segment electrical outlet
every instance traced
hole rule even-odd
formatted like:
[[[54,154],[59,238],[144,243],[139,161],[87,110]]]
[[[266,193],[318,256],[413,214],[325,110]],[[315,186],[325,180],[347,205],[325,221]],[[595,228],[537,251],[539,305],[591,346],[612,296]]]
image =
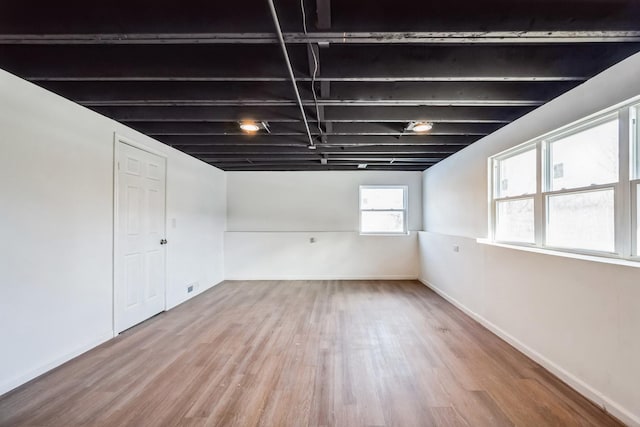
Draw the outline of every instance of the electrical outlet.
[[[187,289],[187,293],[192,293],[190,292],[197,291],[199,288],[199,282],[195,282],[189,285],[188,285]]]
[[[316,238],[315,237],[311,237],[309,240],[310,243],[314,243],[316,242]]]
[[[459,246],[458,245],[454,245],[453,247],[453,251],[455,252],[459,252],[460,250]]]

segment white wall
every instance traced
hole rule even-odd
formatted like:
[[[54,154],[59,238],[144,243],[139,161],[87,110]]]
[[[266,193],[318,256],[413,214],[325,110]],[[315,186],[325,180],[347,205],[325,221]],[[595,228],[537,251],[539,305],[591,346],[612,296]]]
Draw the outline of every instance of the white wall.
[[[441,162],[424,173],[424,222],[426,232],[420,233],[421,280],[430,285],[587,396],[627,423],[640,426],[640,281],[640,269],[481,244],[475,240],[487,236],[487,157],[640,94],[640,54],[637,54],[527,115]],[[459,252],[453,252],[453,245],[459,246]]]
[[[416,278],[418,271],[416,230],[422,227],[421,207],[422,203],[421,172],[365,171],[324,171],[317,172],[227,172],[227,210],[228,231],[225,236],[225,270],[227,279],[307,279],[370,278]],[[368,184],[400,184],[409,186],[409,229],[413,231],[409,236],[359,236],[359,186]],[[316,243],[309,243],[312,237],[316,239]]]
[[[91,111],[0,70],[0,348],[0,394],[26,381],[113,336],[112,317],[113,132],[168,155],[167,209],[169,246],[167,259],[168,281],[167,304],[169,308],[187,299],[186,286],[198,281],[200,292],[224,279],[223,238],[226,210],[225,177],[223,172]],[[172,218],[176,218],[176,228],[170,227]]]

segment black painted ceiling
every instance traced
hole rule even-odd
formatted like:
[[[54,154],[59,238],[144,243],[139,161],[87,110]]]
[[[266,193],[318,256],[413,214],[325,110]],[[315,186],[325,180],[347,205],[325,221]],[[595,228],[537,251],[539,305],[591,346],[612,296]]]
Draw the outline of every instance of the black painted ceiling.
[[[504,0],[472,1],[274,0],[314,145],[312,150],[290,80],[267,0],[150,2],[135,0],[119,2],[2,0],[0,4],[0,67],[123,123],[191,155],[226,170],[355,170],[360,163],[368,164],[367,169],[423,170],[640,50],[640,0]],[[268,129],[251,136],[241,133],[237,122],[249,119],[268,122]],[[421,136],[405,130],[410,121],[433,122],[432,130]],[[313,52],[318,64],[314,85],[317,105],[312,90]],[[305,10],[307,31],[303,28],[302,6]]]

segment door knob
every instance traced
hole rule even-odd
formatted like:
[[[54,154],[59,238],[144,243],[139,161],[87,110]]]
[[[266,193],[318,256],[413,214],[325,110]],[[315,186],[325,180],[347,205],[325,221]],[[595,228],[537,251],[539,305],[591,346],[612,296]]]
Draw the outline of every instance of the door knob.
[[[168,243],[166,239],[161,239],[160,244],[163,245],[167,244]]]

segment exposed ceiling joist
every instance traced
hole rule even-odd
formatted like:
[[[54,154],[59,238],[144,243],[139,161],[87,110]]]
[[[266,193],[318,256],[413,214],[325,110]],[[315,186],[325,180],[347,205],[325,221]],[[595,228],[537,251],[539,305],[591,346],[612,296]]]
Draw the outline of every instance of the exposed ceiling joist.
[[[418,83],[412,82],[364,84],[363,83],[333,83],[331,90],[332,99],[317,98],[317,104],[323,106],[353,105],[358,106],[403,106],[537,106],[551,99],[559,93],[575,86],[576,82],[556,82],[552,83],[522,82],[481,83],[475,82],[434,82]],[[291,87],[287,84],[246,83],[231,85],[223,83],[199,82],[119,82],[115,83],[101,82],[84,83],[74,82],[50,82],[44,85],[54,92],[88,106],[107,106],[111,105],[128,106],[142,105],[149,106],[296,106],[299,102],[291,95]],[[315,112],[316,103],[309,87],[300,87],[301,103]]]
[[[486,45],[471,46],[457,45],[444,46],[402,45],[336,45],[322,50],[322,72],[317,81],[356,82],[417,82],[440,81],[444,82],[581,81],[597,72],[602,61],[614,63],[639,50],[640,43],[597,45],[538,45],[516,46]],[[34,81],[47,81],[168,82],[172,81],[195,82],[285,82],[289,79],[276,46],[66,46],[0,46],[0,56],[3,68]],[[311,76],[306,46],[290,45],[289,50],[297,81],[308,82]],[[180,61],[167,61],[167,57],[179,57]]]
[[[515,100],[507,99],[485,100],[463,99],[442,99],[438,100],[424,99],[400,100],[386,100],[335,99],[331,100],[319,100],[318,103],[323,106],[357,106],[361,107],[378,106],[430,106],[453,107],[475,106],[482,107],[498,106],[534,107],[542,105],[548,100],[542,99],[533,99]],[[147,106],[151,107],[172,106],[258,106],[271,107],[296,105],[295,101],[273,99],[269,100],[248,99],[244,100],[226,100],[222,99],[210,100],[174,100],[170,99],[156,100],[132,99],[130,100],[102,100],[76,101],[81,105],[90,107],[109,106]],[[315,102],[311,100],[303,100],[302,105],[313,108]]]
[[[148,135],[160,137],[164,135],[204,135],[225,137],[226,136],[237,136],[244,135],[235,122],[231,123],[183,122],[161,121],[157,122],[124,122],[132,127]],[[332,133],[325,133],[329,136],[368,135],[380,135],[399,136],[404,135],[407,122],[373,123],[335,123]],[[443,122],[437,124],[429,133],[429,135],[486,135],[498,129],[499,124],[483,123],[449,123]],[[270,124],[269,135],[274,136],[296,136],[304,134],[304,129],[298,123],[282,123],[276,122]],[[318,135],[317,128],[314,134]]]
[[[397,106],[393,107],[327,107],[326,112],[326,120],[336,123],[361,123],[376,122],[381,123],[404,122],[416,120],[428,120],[435,123],[443,122],[456,123],[508,123],[530,111],[531,107],[418,107],[413,106],[405,107]],[[293,107],[180,107],[104,106],[93,108],[97,111],[116,120],[126,122],[162,122],[166,121],[181,122],[199,122],[208,123],[235,122],[242,119],[264,120],[270,123],[298,123],[297,110]],[[311,121],[316,120],[311,116]]]
[[[311,171],[323,171],[338,170],[351,171],[355,170],[358,163],[346,164],[329,164],[325,165],[321,164],[293,164],[270,166],[272,165],[253,165],[248,163],[241,166],[236,165],[232,166],[227,165],[220,168],[226,171],[298,171],[302,170]],[[394,164],[375,164],[369,165],[363,170],[382,170],[405,171],[423,171],[434,164]]]
[[[328,0],[240,0],[233,2],[157,2],[151,8],[146,0],[127,0],[126,12],[109,2],[99,7],[80,0],[41,3],[36,14],[29,0],[5,0],[0,9],[0,67],[200,159],[227,170],[354,170],[360,162],[369,163],[367,170],[421,170],[468,146],[640,50],[640,3],[634,0],[507,0],[426,2],[418,0],[332,2]],[[241,121],[267,122],[270,130],[249,136],[238,128]],[[429,122],[434,125],[428,133],[420,136],[408,128],[410,122]],[[274,25],[275,2],[279,24]]]
[[[408,155],[428,155],[432,157],[445,157],[450,154],[455,153],[468,145],[415,146],[377,145],[343,146],[329,146],[322,144],[318,144],[318,150],[312,154],[342,155],[348,154],[359,155],[372,155],[374,154],[395,156]],[[254,155],[259,156],[264,155],[275,156],[308,154],[311,152],[305,147],[299,146],[287,147],[285,151],[281,147],[275,146],[251,146],[243,145],[229,146],[225,145],[209,146],[196,146],[187,145],[183,146],[174,146],[181,150],[190,154],[200,157],[207,155],[236,155],[247,156]]]
[[[364,154],[360,155],[350,154],[352,155],[328,155],[323,157],[319,155],[304,155],[262,155],[258,156],[226,155],[215,155],[202,157],[202,160],[208,162],[226,163],[244,161],[277,161],[286,162],[309,161],[317,161],[323,158],[329,161],[359,161],[382,162],[394,162],[417,163],[436,162],[442,160],[445,156],[428,156],[424,155],[420,156],[414,155],[409,156],[403,155],[368,155]]]
[[[315,32],[307,34],[300,32],[285,32],[282,37],[286,43],[295,43],[366,44],[385,43],[452,44],[529,44],[552,43],[607,43],[640,42],[640,31],[599,30],[601,31],[488,31],[478,32],[472,31],[408,32]],[[272,33],[252,33],[155,33],[151,34],[135,33],[69,34],[0,34],[0,44],[146,44],[278,44],[278,38]]]
[[[366,136],[351,135],[347,136],[337,136],[329,137],[327,144],[342,146],[373,145],[381,145],[386,144],[399,146],[404,145],[445,145],[449,144],[458,145],[470,144],[479,138],[473,135],[409,135],[401,137],[393,136]],[[220,138],[204,135],[190,135],[186,136],[168,135],[159,139],[164,143],[170,145],[250,145],[293,146],[306,144],[307,140],[306,135],[274,137],[270,135],[235,136],[235,137]]]

